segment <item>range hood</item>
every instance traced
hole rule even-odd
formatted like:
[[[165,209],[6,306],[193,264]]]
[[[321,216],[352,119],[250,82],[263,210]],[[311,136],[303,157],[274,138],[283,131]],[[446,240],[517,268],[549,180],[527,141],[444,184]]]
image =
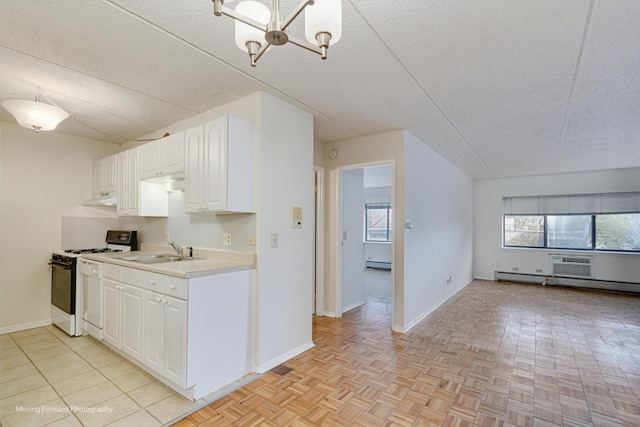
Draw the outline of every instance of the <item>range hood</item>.
[[[108,193],[106,194],[96,194],[92,199],[84,201],[82,205],[89,206],[116,207],[117,203],[117,193]]]

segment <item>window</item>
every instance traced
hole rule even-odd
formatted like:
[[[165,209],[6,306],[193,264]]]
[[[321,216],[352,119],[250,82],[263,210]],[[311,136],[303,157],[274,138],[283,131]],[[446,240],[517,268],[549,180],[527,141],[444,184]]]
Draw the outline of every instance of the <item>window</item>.
[[[640,251],[640,214],[595,215],[596,224],[595,245],[596,249],[603,250]]]
[[[522,215],[518,216],[504,216],[504,245],[518,247],[544,247],[544,216],[527,216]]]
[[[640,252],[640,192],[636,193],[615,193],[542,196],[508,197],[503,198],[503,243],[505,247],[521,247],[580,250]]]
[[[592,249],[593,239],[592,221],[593,217],[590,215],[550,215],[546,217],[547,221],[547,248],[578,249]]]
[[[392,209],[390,203],[378,203],[374,204],[365,204],[365,218],[366,226],[365,241],[382,242],[390,242],[392,235]]]

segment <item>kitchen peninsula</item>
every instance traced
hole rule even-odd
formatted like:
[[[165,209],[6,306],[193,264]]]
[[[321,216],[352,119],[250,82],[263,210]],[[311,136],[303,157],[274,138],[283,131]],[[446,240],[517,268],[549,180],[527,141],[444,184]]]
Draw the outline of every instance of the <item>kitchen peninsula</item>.
[[[94,337],[177,391],[189,399],[196,400],[217,391],[254,371],[253,352],[253,322],[255,253],[250,253],[200,248],[193,248],[193,257],[178,258],[168,246],[142,244],[142,251],[92,254],[85,257],[87,263],[95,263],[100,275],[98,295],[101,300],[102,329],[88,329]],[[148,263],[139,261],[160,259],[164,262]]]

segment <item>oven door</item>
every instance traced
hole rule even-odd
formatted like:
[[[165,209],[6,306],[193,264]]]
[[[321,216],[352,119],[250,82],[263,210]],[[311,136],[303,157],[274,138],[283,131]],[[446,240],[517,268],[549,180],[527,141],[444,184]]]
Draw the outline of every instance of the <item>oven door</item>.
[[[75,315],[75,279],[72,267],[53,263],[51,264],[52,270],[51,304],[69,315]]]

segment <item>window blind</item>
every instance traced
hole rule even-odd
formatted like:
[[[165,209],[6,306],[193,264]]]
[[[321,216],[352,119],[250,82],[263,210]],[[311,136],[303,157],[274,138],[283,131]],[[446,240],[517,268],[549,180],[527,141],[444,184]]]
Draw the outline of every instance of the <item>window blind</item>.
[[[622,192],[618,193],[604,193],[569,195],[503,197],[503,215],[569,215],[635,213],[640,213],[640,192]]]

